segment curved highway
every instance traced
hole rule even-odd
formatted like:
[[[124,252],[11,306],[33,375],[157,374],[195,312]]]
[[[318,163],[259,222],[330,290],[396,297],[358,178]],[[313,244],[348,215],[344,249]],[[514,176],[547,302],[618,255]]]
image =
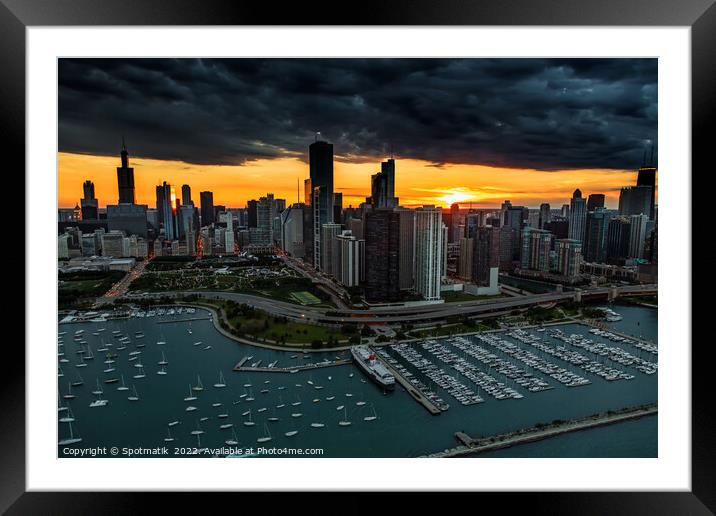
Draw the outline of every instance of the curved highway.
[[[400,306],[368,310],[346,309],[330,309],[305,306],[248,294],[217,291],[174,291],[161,293],[149,294],[154,297],[166,296],[173,297],[193,294],[206,298],[223,299],[245,304],[278,316],[283,316],[293,319],[325,324],[422,322],[430,320],[438,320],[457,315],[479,315],[574,299],[576,292],[536,294],[519,297],[414,306]],[[629,285],[615,288],[618,296],[657,294],[657,285]],[[583,299],[608,296],[613,287],[602,287],[580,291]]]

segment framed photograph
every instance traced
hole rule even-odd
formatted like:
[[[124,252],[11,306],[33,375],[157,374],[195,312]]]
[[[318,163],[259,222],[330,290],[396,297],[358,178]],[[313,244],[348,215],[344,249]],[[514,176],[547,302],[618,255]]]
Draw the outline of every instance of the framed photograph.
[[[479,3],[362,8],[355,25],[302,12],[269,13],[266,8],[162,2],[130,8],[119,2],[2,2],[3,53],[2,108],[6,155],[25,148],[26,324],[24,368],[21,347],[6,346],[11,372],[4,385],[2,506],[12,514],[65,510],[80,514],[121,498],[131,513],[142,503],[125,491],[531,491],[528,503],[551,513],[570,512],[577,502],[588,513],[708,513],[714,509],[712,423],[706,352],[692,345],[691,168],[707,158],[706,130],[712,126],[716,10],[710,1],[688,1],[675,14],[668,3],[587,4]]]

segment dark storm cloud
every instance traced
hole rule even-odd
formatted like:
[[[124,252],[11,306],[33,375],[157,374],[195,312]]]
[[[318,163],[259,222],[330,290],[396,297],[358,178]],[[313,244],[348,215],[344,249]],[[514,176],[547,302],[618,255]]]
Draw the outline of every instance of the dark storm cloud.
[[[397,157],[427,160],[438,166],[444,163],[468,163],[549,170],[577,168],[633,168],[641,164],[646,140],[657,136],[657,61],[653,59],[342,59],[206,59],[61,59],[59,67],[59,139],[60,151],[115,155],[125,134],[131,155],[201,164],[240,164],[249,160],[286,156],[305,157],[316,130],[333,143],[337,159],[348,161],[376,161],[392,149]]]

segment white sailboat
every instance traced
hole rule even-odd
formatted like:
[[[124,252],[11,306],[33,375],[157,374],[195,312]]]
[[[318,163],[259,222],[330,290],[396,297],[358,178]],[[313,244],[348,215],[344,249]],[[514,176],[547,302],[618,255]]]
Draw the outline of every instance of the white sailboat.
[[[156,374],[161,375],[167,375],[167,373],[163,364],[160,370],[156,372]]]
[[[250,410],[249,411],[249,419],[248,421],[244,421],[243,424],[246,426],[255,426],[255,422],[252,419],[252,414]]]
[[[72,424],[70,421],[69,425],[70,433],[70,437],[68,438],[63,439],[58,442],[58,445],[63,446],[77,443],[82,441],[82,438],[78,437],[75,437],[72,428]]]
[[[314,428],[322,428],[326,425],[322,423],[318,423],[314,422],[315,423],[311,423],[311,427]]]
[[[214,387],[217,388],[222,388],[226,387],[225,379],[224,379],[222,371],[219,371],[219,378],[218,382],[214,384]]]
[[[197,399],[197,397],[193,395],[192,388],[191,384],[189,384],[189,396],[184,398],[184,401],[193,401]]]
[[[203,391],[204,389],[199,375],[197,375],[197,385],[193,387],[192,388],[193,391]]]
[[[233,427],[232,426],[231,432],[232,430],[232,435],[230,439],[225,440],[225,444],[226,444],[230,446],[234,446],[238,445],[238,441],[237,438],[236,433]]]
[[[293,431],[289,431],[284,434],[286,437],[290,437],[294,436],[299,432],[296,430],[291,430]]]
[[[167,361],[164,353],[162,350],[162,358],[158,363],[158,365],[168,365],[168,361]]]
[[[132,395],[128,396],[127,400],[128,399],[130,401],[138,401],[139,399],[136,388],[133,384],[132,386]]]
[[[200,422],[198,420],[197,422],[197,429],[192,431],[191,430],[191,435],[200,435],[204,433],[200,426]]]
[[[347,408],[345,408],[344,411],[344,419],[338,422],[339,426],[350,426],[351,424],[351,422],[347,420]]]
[[[70,423],[76,420],[72,412],[70,407],[68,406],[69,407],[65,407],[67,412],[63,417],[59,418],[59,422],[64,423]]]
[[[272,438],[268,429],[267,425],[264,422],[264,425],[265,435],[257,439],[257,443],[262,443],[267,442],[272,440]]]
[[[164,441],[167,442],[173,442],[174,440],[174,439],[171,434],[170,429],[169,427],[167,430],[167,437],[164,438]]]
[[[377,415],[374,407],[372,405],[371,407],[372,411],[372,415],[364,417],[364,421],[373,421],[377,419]]]
[[[64,396],[63,394],[63,398],[68,400],[76,398],[75,397],[75,396],[71,391],[71,382],[68,382],[68,391]]]
[[[125,384],[124,378],[122,374],[121,376],[121,385],[118,387],[117,388],[118,391],[125,391],[129,389]]]
[[[145,378],[146,376],[143,366],[140,366],[140,370],[138,374],[134,375],[133,378],[138,379]]]

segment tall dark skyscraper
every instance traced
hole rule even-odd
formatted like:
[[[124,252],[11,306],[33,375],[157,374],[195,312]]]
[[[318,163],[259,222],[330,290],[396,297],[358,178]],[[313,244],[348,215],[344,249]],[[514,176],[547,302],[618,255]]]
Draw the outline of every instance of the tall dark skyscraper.
[[[599,194],[595,193],[588,196],[587,205],[587,211],[594,211],[598,208],[604,208],[605,202],[605,194]]]
[[[258,200],[248,200],[247,203],[247,226],[250,228],[256,228],[258,224]]]
[[[472,267],[472,279],[478,286],[489,286],[490,282],[490,269],[498,267],[500,259],[500,236],[501,232],[500,228],[488,226],[476,227],[474,236],[472,237],[474,245]]]
[[[190,185],[186,184],[184,184],[183,186],[182,184],[181,204],[187,206],[192,205],[193,207],[193,202],[191,196],[191,189]]]
[[[309,163],[311,184],[313,189],[320,188],[318,199],[319,225],[333,222],[333,145],[321,140],[317,140],[309,146]]]
[[[650,197],[650,207],[648,215],[650,220],[654,220],[655,216],[655,201],[656,177],[657,169],[652,166],[644,166],[639,169],[637,179],[637,186],[647,186],[651,188]]]
[[[119,198],[118,203],[135,204],[134,169],[128,166],[128,153],[123,138],[121,154],[121,167],[117,167],[117,174]]]
[[[390,302],[399,300],[400,294],[400,214],[396,211],[379,209],[365,214],[365,232],[366,278],[365,297],[368,302],[386,301]]]
[[[600,263],[604,263],[606,259],[607,241],[607,233],[610,217],[605,208],[597,208],[596,210],[588,212],[586,218],[585,239],[583,247],[583,252],[584,258],[587,262]]]
[[[83,197],[80,202],[82,215],[82,220],[94,220],[98,219],[98,202],[95,196],[94,183],[87,179],[83,184]]]
[[[214,213],[213,192],[209,191],[200,192],[200,203],[201,225],[204,226],[208,226],[214,222]]]

